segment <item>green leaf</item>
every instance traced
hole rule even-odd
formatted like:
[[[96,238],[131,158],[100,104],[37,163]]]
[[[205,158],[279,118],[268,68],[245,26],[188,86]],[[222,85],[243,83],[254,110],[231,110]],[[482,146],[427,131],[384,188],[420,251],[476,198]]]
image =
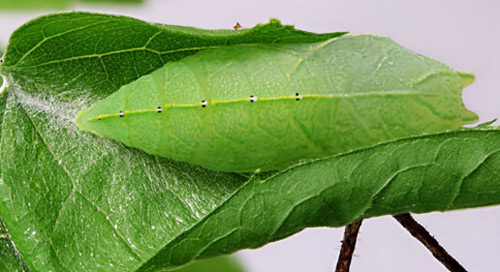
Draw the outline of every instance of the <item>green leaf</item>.
[[[13,0],[2,0],[0,3],[0,9],[62,9],[70,5],[73,0],[25,0],[21,1]]]
[[[2,0],[0,3],[0,9],[45,9],[63,9],[67,8],[78,1],[75,0],[24,0],[20,1],[16,0]],[[143,0],[80,0],[80,2],[105,3],[123,3],[127,4],[132,3],[141,3]]]
[[[220,30],[210,31],[187,27],[152,24],[126,17],[77,12],[49,15],[34,20],[22,26],[13,33],[10,40],[10,45],[6,50],[3,67],[4,73],[12,73],[19,77],[28,78],[30,82],[55,94],[70,96],[73,100],[83,95],[90,94],[104,97],[115,91],[120,87],[163,66],[166,62],[178,60],[202,50],[229,45],[248,43],[301,43],[316,42],[343,35],[345,32],[317,34],[296,30],[291,26],[283,26],[278,20],[271,20],[268,24],[260,25],[250,29],[234,30]]]
[[[125,17],[84,13],[69,13],[45,16],[30,22],[15,31],[6,50],[1,72],[9,78],[9,86],[0,103],[1,130],[0,161],[3,176],[0,185],[0,216],[25,263],[31,270],[40,271],[125,271],[133,271],[153,257],[165,244],[179,236],[209,214],[240,187],[248,178],[241,175],[215,172],[189,165],[147,155],[140,151],[126,148],[120,144],[92,136],[77,129],[73,120],[78,111],[113,92],[122,85],[158,68],[167,62],[177,60],[204,49],[239,43],[273,43],[314,42],[341,35],[343,33],[316,34],[299,31],[273,20],[268,24],[240,31],[229,30],[209,31],[185,27],[156,25]]]
[[[255,248],[276,240],[282,239],[307,227],[322,226],[339,227],[360,219],[389,214],[433,212],[500,204],[500,129],[451,132],[399,140],[342,155],[308,162],[285,170],[264,180],[255,178],[246,183],[216,210],[195,226],[167,244],[156,256],[145,264],[140,270],[151,271],[166,265],[180,265],[193,259],[227,254],[243,248]]]

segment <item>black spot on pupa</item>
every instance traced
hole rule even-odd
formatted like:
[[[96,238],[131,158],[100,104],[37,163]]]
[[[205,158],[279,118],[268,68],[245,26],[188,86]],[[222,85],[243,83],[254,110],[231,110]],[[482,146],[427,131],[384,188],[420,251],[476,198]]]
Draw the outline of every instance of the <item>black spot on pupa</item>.
[[[119,113],[119,117],[124,117],[124,115],[123,111],[120,111]]]
[[[201,105],[204,109],[207,105],[207,101],[203,100],[201,101]]]
[[[296,93],[295,96],[296,96],[295,100],[298,101],[302,99],[304,97],[298,93]]]
[[[160,113],[162,112],[162,107],[158,106],[157,108],[157,112]]]

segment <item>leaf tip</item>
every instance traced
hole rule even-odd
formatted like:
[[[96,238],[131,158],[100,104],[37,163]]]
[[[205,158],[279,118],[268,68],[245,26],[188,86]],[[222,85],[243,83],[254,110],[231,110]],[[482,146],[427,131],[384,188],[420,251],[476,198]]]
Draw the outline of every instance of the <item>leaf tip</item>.
[[[267,24],[273,25],[277,25],[281,26],[282,25],[280,20],[276,18],[270,18],[269,23]]]
[[[499,118],[494,118],[494,119],[477,125],[477,126],[473,128],[478,129],[490,128],[492,124],[496,122],[498,119]],[[492,127],[498,128],[498,126],[494,126]]]
[[[458,72],[458,74],[460,77],[462,81],[462,87],[464,87],[468,86],[474,82],[475,80],[475,75],[471,73],[463,72]]]

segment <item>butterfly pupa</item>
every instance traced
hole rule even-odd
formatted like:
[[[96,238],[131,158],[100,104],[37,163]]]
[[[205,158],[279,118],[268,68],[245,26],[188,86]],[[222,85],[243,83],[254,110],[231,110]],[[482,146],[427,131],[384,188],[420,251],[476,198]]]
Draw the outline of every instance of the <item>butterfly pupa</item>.
[[[175,62],[170,62],[161,68],[122,87],[111,95],[79,113],[76,120],[78,127],[104,137],[116,140],[149,153],[221,171],[240,172],[263,171],[281,169],[304,159],[323,157],[364,147],[396,138],[459,128],[476,120],[477,116],[465,108],[461,98],[462,89],[473,81],[472,75],[455,71],[443,64],[405,49],[388,38],[365,35],[343,37],[312,44],[268,45],[238,45],[203,51]]]

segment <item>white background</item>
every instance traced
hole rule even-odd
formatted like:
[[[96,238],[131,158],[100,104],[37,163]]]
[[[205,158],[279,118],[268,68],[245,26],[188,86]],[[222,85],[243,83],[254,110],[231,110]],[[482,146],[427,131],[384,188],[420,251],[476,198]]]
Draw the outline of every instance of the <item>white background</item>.
[[[258,23],[265,23],[271,17],[280,19],[284,24],[294,24],[299,29],[317,32],[349,31],[353,33],[367,33],[389,36],[397,42],[410,49],[443,62],[458,70],[473,72],[476,76],[476,82],[465,89],[463,97],[468,108],[479,114],[481,123],[500,116],[500,2],[492,0],[430,0],[412,1],[390,0],[317,0],[313,1],[299,0],[145,0],[144,5],[74,5],[72,10],[84,10],[127,15],[152,22],[193,26],[204,28],[231,28],[237,20],[243,27],[251,27]],[[449,252],[471,271],[500,271],[500,207],[493,207],[453,212],[416,215],[417,220],[424,224]],[[383,217],[364,221],[350,271],[447,271],[391,217]],[[343,229],[316,228],[306,230],[285,240],[273,243],[256,250],[243,250],[236,254],[250,272],[289,271],[308,271],[312,272],[333,271],[339,251]],[[10,12],[0,10],[0,46],[5,47],[10,33],[23,23],[37,16],[52,11],[36,11]]]

